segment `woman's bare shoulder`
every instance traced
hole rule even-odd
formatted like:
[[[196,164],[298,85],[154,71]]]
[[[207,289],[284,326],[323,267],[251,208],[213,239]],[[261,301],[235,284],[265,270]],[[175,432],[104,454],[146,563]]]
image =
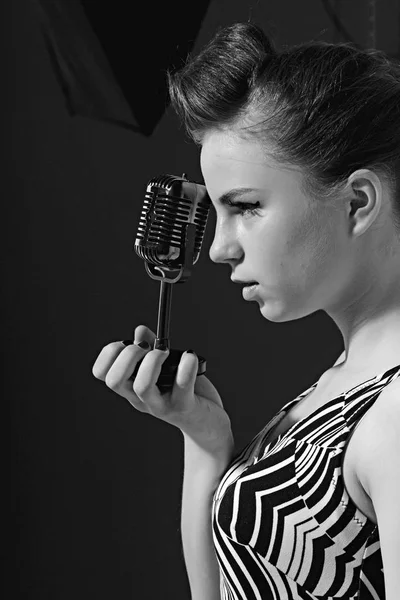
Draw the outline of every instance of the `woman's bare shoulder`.
[[[355,448],[355,470],[358,478],[366,492],[370,495],[372,484],[372,479],[382,473],[382,464],[392,465],[394,469],[400,471],[400,383],[400,376],[385,386],[374,403],[361,420],[354,435],[356,443]]]

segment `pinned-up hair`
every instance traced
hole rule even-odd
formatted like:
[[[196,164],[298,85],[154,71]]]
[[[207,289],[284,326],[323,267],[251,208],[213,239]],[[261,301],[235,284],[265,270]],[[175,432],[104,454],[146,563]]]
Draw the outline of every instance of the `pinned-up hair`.
[[[286,48],[278,52],[261,28],[251,23],[236,23],[220,30],[196,57],[189,57],[182,69],[167,74],[172,105],[184,124],[189,136],[200,145],[205,132],[215,129],[233,129],[243,136],[255,136],[268,142],[268,154],[276,161],[304,168],[307,191],[316,199],[332,198],[355,169],[366,168],[377,171],[388,178],[395,202],[392,210],[400,233],[400,63],[378,50],[362,50],[349,43],[333,43],[313,41]]]

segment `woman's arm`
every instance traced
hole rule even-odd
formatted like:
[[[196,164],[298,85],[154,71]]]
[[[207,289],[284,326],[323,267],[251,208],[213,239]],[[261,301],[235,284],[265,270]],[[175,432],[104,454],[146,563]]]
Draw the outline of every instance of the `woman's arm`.
[[[160,419],[180,429],[183,433],[185,446],[185,467],[183,489],[182,522],[182,535],[184,554],[193,600],[216,600],[220,597],[219,588],[219,570],[213,546],[211,520],[213,494],[232,457],[234,445],[230,419],[223,406],[222,399],[210,380],[203,375],[198,377],[198,358],[191,350],[184,353],[180,361],[172,390],[161,394],[157,384],[162,367],[170,352],[152,348],[156,335],[143,324],[135,328],[135,343],[129,344],[120,341],[112,342],[103,347],[92,368],[93,375],[106,383],[108,387],[129,401],[134,408]],[[131,375],[140,364],[132,386]]]
[[[400,592],[400,379],[396,379],[384,389],[374,407],[373,419],[369,421],[370,425],[362,443],[361,454],[362,452],[360,479],[372,501],[377,518],[383,565],[384,575],[386,600],[398,600]]]
[[[219,568],[213,545],[211,517],[212,499],[220,480],[232,457],[234,444],[232,437],[223,442],[220,448],[211,454],[207,453],[190,438],[184,435],[184,470],[181,527],[184,557],[191,591],[191,600],[220,600],[220,585]]]

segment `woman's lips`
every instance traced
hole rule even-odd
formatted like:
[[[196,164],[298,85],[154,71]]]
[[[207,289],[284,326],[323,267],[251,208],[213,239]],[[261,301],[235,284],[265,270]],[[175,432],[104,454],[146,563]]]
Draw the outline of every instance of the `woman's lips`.
[[[243,298],[246,300],[252,300],[254,296],[255,296],[257,292],[258,284],[256,283],[244,287],[242,291]]]

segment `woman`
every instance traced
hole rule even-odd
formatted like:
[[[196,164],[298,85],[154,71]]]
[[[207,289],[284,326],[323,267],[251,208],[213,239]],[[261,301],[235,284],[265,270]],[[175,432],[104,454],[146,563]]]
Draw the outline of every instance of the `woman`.
[[[245,299],[257,301],[264,318],[281,323],[324,310],[338,326],[344,339],[344,352],[316,383],[282,408],[260,433],[233,459],[233,439],[229,420],[216,389],[207,378],[196,378],[197,358],[189,351],[183,355],[172,393],[161,396],[154,385],[167,354],[149,347],[155,335],[142,325],[136,329],[134,345],[115,342],[102,349],[92,373],[138,408],[181,428],[186,443],[182,515],[183,548],[193,599],[398,599],[400,587],[400,67],[378,51],[361,51],[347,44],[307,43],[278,53],[260,29],[248,23],[234,25],[221,30],[202,52],[169,78],[172,102],[193,139],[201,146],[201,170],[217,216],[215,238],[210,251],[211,260],[231,265],[233,281],[248,283],[243,292]],[[136,363],[145,356],[133,387],[128,378]]]

